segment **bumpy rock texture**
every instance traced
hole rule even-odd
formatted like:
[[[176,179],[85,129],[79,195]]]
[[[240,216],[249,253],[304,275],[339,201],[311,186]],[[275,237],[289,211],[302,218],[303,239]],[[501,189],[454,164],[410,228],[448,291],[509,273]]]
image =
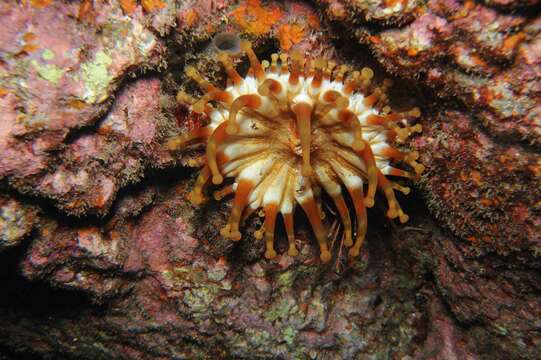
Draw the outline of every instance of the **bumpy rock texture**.
[[[0,136],[0,177],[19,191],[51,199],[67,213],[79,215],[89,210],[104,214],[112,202],[120,184],[138,178],[137,164],[116,166],[125,168],[123,176],[103,170],[112,167],[111,158],[127,151],[121,142],[129,142],[131,146],[149,147],[159,131],[145,128],[145,121],[155,127],[160,125],[147,115],[142,123],[133,124],[142,114],[133,113],[136,107],[129,105],[130,99],[122,99],[110,110],[110,105],[114,92],[130,73],[138,69],[155,68],[162,62],[165,49],[161,40],[143,26],[141,19],[125,17],[119,8],[105,8],[89,24],[78,18],[79,5],[54,3],[42,8],[18,6],[12,2],[2,2],[0,12],[7,31],[2,31],[0,42],[2,57],[0,64],[2,122]],[[151,116],[159,116],[158,96],[159,82],[152,84],[131,87],[134,92],[148,93],[150,100],[135,95],[137,101],[148,101],[154,103],[140,104],[141,111],[148,111]],[[71,134],[96,125],[96,121],[107,111],[111,112],[104,124],[90,132],[88,137]],[[133,162],[142,162],[141,155],[135,155]],[[124,112],[120,107],[131,108]],[[102,170],[94,168],[103,164]]]
[[[31,358],[110,359],[259,358],[536,359],[541,350],[541,128],[540,119],[541,23],[537,1],[360,1],[324,0],[312,4],[299,2],[128,0],[105,2],[3,1],[0,12],[4,29],[0,34],[0,272],[3,291],[0,300],[0,358]],[[167,137],[200,125],[204,120],[174,102],[177,89],[193,90],[181,71],[186,64],[194,65],[214,82],[224,78],[209,40],[224,30],[251,39],[260,55],[279,49],[299,48],[315,56],[333,57],[342,63],[374,66],[378,74],[396,75],[395,98],[421,106],[424,132],[406,144],[418,151],[427,170],[411,195],[400,199],[411,219],[405,226],[389,222],[377,207],[369,212],[370,225],[365,251],[357,262],[320,265],[309,228],[299,218],[300,255],[294,259],[283,255],[272,261],[263,259],[264,244],[251,237],[235,244],[220,237],[217,230],[226,222],[228,203],[213,203],[194,209],[185,198],[197,172],[200,150],[195,148],[173,157],[163,146]],[[287,245],[283,234],[276,247],[282,255]],[[256,217],[247,226],[256,227],[262,221]],[[330,212],[325,221],[332,228],[333,216]]]

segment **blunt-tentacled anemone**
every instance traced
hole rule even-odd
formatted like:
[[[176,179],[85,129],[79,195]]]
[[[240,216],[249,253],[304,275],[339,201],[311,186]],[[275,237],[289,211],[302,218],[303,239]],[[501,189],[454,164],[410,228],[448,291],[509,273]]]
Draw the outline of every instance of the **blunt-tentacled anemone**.
[[[421,125],[411,125],[409,120],[421,116],[418,108],[403,112],[393,112],[388,104],[387,89],[393,84],[389,79],[377,84],[373,78],[373,71],[366,67],[358,71],[321,59],[307,59],[299,52],[272,54],[271,61],[259,61],[249,41],[241,41],[241,49],[249,58],[250,66],[245,78],[237,72],[228,53],[223,51],[217,56],[228,74],[228,83],[225,91],[209,82],[192,66],[185,69],[187,76],[196,82],[205,94],[198,100],[181,91],[177,97],[194,111],[208,115],[209,124],[169,140],[168,147],[172,150],[177,150],[196,142],[203,142],[206,146],[205,163],[200,172],[190,197],[193,204],[200,204],[207,199],[206,192],[209,183],[223,186],[213,194],[218,200],[229,194],[235,194],[228,223],[221,230],[221,235],[237,242],[242,238],[242,221],[256,210],[263,209],[264,221],[262,228],[255,233],[256,238],[265,238],[267,259],[277,256],[274,245],[275,231],[278,216],[282,216],[289,244],[288,254],[294,257],[298,252],[295,242],[294,213],[299,207],[305,212],[319,245],[321,261],[327,262],[332,258],[328,238],[328,233],[322,221],[321,193],[325,192],[330,198],[343,226],[343,244],[349,248],[349,257],[353,258],[359,255],[367,230],[367,208],[374,206],[376,192],[380,189],[387,201],[387,216],[405,223],[408,219],[395,197],[395,190],[408,194],[410,189],[392,181],[388,177],[416,178],[425,168],[417,162],[418,153],[401,151],[393,145],[402,142],[413,133],[421,131]],[[396,168],[395,164],[407,165],[411,171]]]

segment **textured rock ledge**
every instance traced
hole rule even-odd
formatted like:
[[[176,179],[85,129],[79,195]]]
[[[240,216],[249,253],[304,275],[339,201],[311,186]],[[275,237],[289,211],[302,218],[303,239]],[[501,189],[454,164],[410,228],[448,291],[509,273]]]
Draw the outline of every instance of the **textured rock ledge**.
[[[88,7],[90,3],[32,0],[22,5],[9,1],[0,5],[0,16],[10,30],[0,34],[0,179],[0,275],[5,291],[0,300],[0,345],[8,360],[23,355],[75,359],[292,358],[535,359],[541,348],[541,285],[539,256],[541,249],[539,125],[536,121],[539,104],[539,18],[534,2],[400,2],[319,1],[315,6],[303,2],[217,1],[122,1]],[[217,234],[230,205],[214,203],[196,210],[184,199],[196,175],[189,166],[198,164],[198,149],[172,156],[161,148],[165,137],[199,125],[202,120],[174,103],[177,89],[191,89],[181,71],[185,64],[194,64],[213,80],[224,79],[209,43],[214,33],[233,31],[253,41],[259,54],[290,46],[357,65],[367,61],[397,75],[396,97],[411,97],[423,110],[423,133],[407,145],[418,149],[428,172],[417,185],[416,197],[401,199],[410,215],[410,223],[400,226],[386,220],[381,209],[371,209],[366,251],[352,267],[340,259],[326,267],[316,262],[309,229],[300,218],[301,255],[294,259],[282,256],[272,263],[263,259],[263,244],[250,237],[234,245]],[[248,226],[253,228],[261,221],[257,216]],[[284,238],[278,250],[284,253]]]

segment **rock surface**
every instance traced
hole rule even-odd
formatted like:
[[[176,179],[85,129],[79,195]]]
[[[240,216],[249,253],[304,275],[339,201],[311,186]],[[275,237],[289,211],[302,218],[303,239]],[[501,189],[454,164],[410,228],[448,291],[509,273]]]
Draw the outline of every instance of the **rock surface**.
[[[90,147],[103,144],[92,144],[89,139],[79,139],[82,130],[93,126],[108,111],[115,91],[128,76],[138,70],[155,68],[162,63],[165,49],[161,40],[142,25],[142,19],[126,17],[118,7],[106,6],[88,23],[78,18],[79,4],[52,3],[44,7],[19,6],[9,0],[0,4],[0,13],[6,30],[0,34],[0,50],[2,57],[0,64],[0,105],[2,109],[0,135],[0,177],[21,192],[52,199],[65,212],[78,215],[89,209],[103,214],[111,203],[118,188],[118,179],[109,177],[105,174],[92,174],[77,162],[73,153],[78,152],[77,156],[92,156]],[[154,105],[154,113],[159,112],[158,99],[159,83],[149,89],[155,93],[151,100],[155,104],[141,104],[147,112]],[[119,124],[108,137],[135,135],[129,133],[123,134]],[[133,100],[129,111],[140,111]],[[147,139],[133,139],[132,142],[151,141]],[[126,106],[127,100],[117,106]],[[103,147],[96,152],[106,152]],[[80,159],[88,163],[91,159]],[[144,127],[144,123],[135,126]]]
[[[433,88],[437,95],[445,100],[458,99],[494,136],[507,142],[533,144],[538,150],[541,143],[540,105],[539,101],[541,65],[541,21],[536,10],[526,10],[513,14],[498,10],[473,1],[431,0],[425,4],[419,4],[411,21],[402,27],[387,27],[384,19],[376,22],[382,27],[373,27],[364,22],[359,24],[357,20],[361,13],[349,6],[349,1],[337,1],[323,2],[331,19],[347,27],[352,27],[357,39],[371,48],[387,70]],[[335,13],[334,8],[344,9]]]
[[[0,358],[139,359],[247,358],[286,359],[536,359],[541,350],[541,172],[539,111],[541,22],[536,1],[487,1],[480,3],[444,0],[371,2],[327,0],[311,5],[305,2],[128,0],[110,2],[32,0],[0,3],[0,17],[6,29],[0,36],[0,276],[4,290],[0,300]],[[299,48],[313,56],[328,56],[348,64],[371,64],[382,77],[385,71],[396,76],[395,96],[421,106],[423,132],[406,145],[417,150],[427,170],[409,196],[400,199],[411,220],[402,226],[388,220],[379,206],[369,211],[370,227],[363,255],[352,265],[339,258],[327,265],[319,264],[309,228],[299,217],[299,257],[285,256],[286,239],[278,239],[278,259],[264,260],[262,242],[250,237],[236,244],[220,238],[218,230],[226,220],[229,203],[221,201],[196,209],[185,198],[195,179],[200,152],[197,148],[175,155],[163,150],[166,137],[200,125],[204,120],[174,103],[177,90],[194,90],[181,71],[186,64],[193,65],[215,82],[224,78],[209,40],[224,30],[252,40],[259,55],[280,49]],[[253,228],[261,221],[257,216],[246,225]]]

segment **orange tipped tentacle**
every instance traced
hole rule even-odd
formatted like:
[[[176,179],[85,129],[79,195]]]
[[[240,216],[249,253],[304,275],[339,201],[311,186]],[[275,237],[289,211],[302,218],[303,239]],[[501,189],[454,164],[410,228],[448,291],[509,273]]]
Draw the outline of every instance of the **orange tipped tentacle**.
[[[242,108],[246,107],[252,109],[258,109],[261,105],[261,99],[258,95],[252,94],[248,94],[237,97],[233,102],[229,110],[229,116],[227,128],[227,133],[231,135],[236,134],[239,129],[236,119],[238,113]]]
[[[264,150],[257,150],[257,149],[242,156],[238,157],[221,167],[224,173],[231,177],[236,177],[242,171],[248,167],[255,162],[264,159],[268,157],[268,152]]]
[[[276,256],[276,252],[274,248],[274,234],[276,219],[278,211],[278,207],[277,204],[273,203],[266,205],[264,209],[265,213],[265,220],[264,224],[266,249],[265,256],[268,259],[272,259]]]
[[[371,114],[372,115],[367,116],[365,121],[367,125],[378,126],[387,126],[389,122],[389,118],[386,116]]]
[[[421,113],[420,114],[420,109],[417,107],[415,107],[408,111],[402,112],[389,113],[387,116],[391,121],[397,121],[402,120],[406,118],[412,118],[410,117],[416,118],[420,117]]]
[[[395,112],[391,112],[387,114],[386,117],[389,121],[397,122],[398,121],[403,120],[407,117],[407,113]]]
[[[277,62],[279,58],[279,56],[277,53],[273,53],[272,55],[271,53],[271,61],[269,69],[271,73],[278,73],[278,64]]]
[[[179,104],[194,105],[197,101],[198,100],[184,91],[181,90],[177,92],[176,99]]]
[[[294,226],[294,222],[293,213],[289,212],[291,213],[285,213],[281,215],[283,215],[284,223],[288,240],[288,255],[291,256],[296,256],[298,255],[298,251],[296,247],[295,241]]]
[[[357,227],[357,232],[354,245],[349,252],[349,257],[352,258],[357,257],[359,254],[365,238],[367,229],[367,217],[366,210],[363,198],[363,192],[361,187],[358,188],[354,187],[349,187],[347,192],[349,192],[355,208],[358,226]]]
[[[331,117],[324,118],[333,110],[338,110],[346,108],[349,106],[349,102],[348,98],[341,95],[338,91],[332,90],[327,90],[323,95],[320,102],[316,103],[316,107],[314,113],[320,120],[330,121],[330,124],[325,124],[321,121],[321,125],[334,125],[335,123],[334,119]]]
[[[227,136],[226,128],[228,123],[224,121],[224,122],[219,125],[210,136],[208,140],[207,145],[206,152],[207,162],[212,174],[212,182],[216,185],[223,183],[223,177],[220,172],[217,162],[217,147]]]
[[[312,172],[312,168],[310,162],[311,133],[311,118],[312,106],[307,103],[301,102],[302,103],[295,104],[292,109],[296,116],[297,125],[297,129],[300,135],[302,154],[302,168],[301,172],[303,176],[307,177],[311,176]]]
[[[288,55],[285,53],[281,53],[279,56],[281,63],[280,72],[282,75],[287,74],[289,73],[288,64]]]
[[[391,112],[386,115],[386,118],[391,121],[396,121],[394,122],[404,119],[404,117],[402,113],[395,113]]]
[[[363,150],[365,146],[365,142],[362,135],[362,128],[358,119],[356,115],[352,112],[346,109],[339,111],[339,119],[350,127],[354,132],[354,141],[352,145],[353,150],[358,151]]]
[[[360,84],[359,84],[362,91],[364,92],[368,91],[369,88],[374,75],[373,69],[366,67],[361,70]]]
[[[343,197],[340,193],[336,195],[332,196],[333,200],[341,218],[344,228],[345,239],[344,240],[344,244],[347,248],[353,245],[352,236],[352,228],[350,216],[348,211],[347,206]]]
[[[360,78],[360,72],[358,71],[354,71],[345,83],[344,88],[344,93],[347,95],[351,95],[355,90],[359,84]]]
[[[197,82],[199,86],[203,91],[208,92],[214,91],[219,89],[204,78],[200,74],[195,67],[191,66],[187,66],[185,70],[185,74],[190,78],[196,82]]]
[[[250,42],[244,39],[241,43],[241,49],[246,53],[248,57],[250,62],[251,68],[253,71],[256,78],[260,81],[261,81],[265,78],[265,74],[264,69],[256,55],[253,50]]]
[[[198,113],[202,113],[206,111],[208,102],[213,100],[221,102],[228,105],[231,103],[233,97],[229,92],[222,90],[219,89],[210,91],[206,94],[194,104],[192,106],[192,110]]]
[[[408,187],[406,187],[394,182],[391,182],[392,188],[395,190],[399,191],[405,195],[407,195],[410,193],[411,189]]]
[[[422,126],[421,124],[417,124],[413,126],[406,125],[405,124],[403,128],[400,127],[396,124],[390,124],[389,128],[393,130],[396,134],[396,137],[398,141],[403,142],[413,133],[420,133],[422,130]]]
[[[396,161],[400,161],[404,159],[406,154],[403,152],[395,148],[389,146],[384,148],[379,151],[378,155],[395,160]]]
[[[275,257],[276,253],[274,249],[274,237],[276,218],[280,204],[281,204],[287,185],[287,168],[285,164],[278,162],[270,166],[268,170],[268,174],[258,185],[253,192],[252,197],[253,198],[263,197],[262,201],[265,215],[265,221],[261,231],[265,233],[266,253],[265,254],[266,258],[271,259]]]
[[[177,136],[171,138],[167,141],[166,145],[169,150],[177,150],[182,148],[192,141],[197,140],[208,137],[213,130],[209,127],[201,127]]]
[[[397,134],[394,130],[390,129],[383,132],[385,134],[386,138],[389,143],[395,143],[397,139]]]
[[[387,175],[401,177],[408,178],[412,179],[415,178],[415,175],[409,172],[405,171],[401,169],[395,168],[391,166],[387,166],[385,169],[385,174]]]
[[[323,100],[328,103],[331,104],[338,109],[343,109],[348,107],[349,105],[349,99],[346,97],[342,96],[340,92],[333,90],[327,90],[323,95]]]
[[[208,94],[209,99],[212,101],[218,101],[227,105],[230,105],[233,99],[233,95],[230,93],[224,90],[216,90],[218,91],[213,91]]]
[[[363,102],[365,106],[372,106],[378,101],[382,94],[382,92],[380,88],[376,88],[373,93],[366,97]]]
[[[340,92],[333,90],[329,90],[324,93],[323,94],[322,98],[324,102],[329,103],[333,103],[333,104],[340,98],[342,98],[342,96]]]
[[[422,125],[418,124],[411,126],[405,121],[406,118],[411,117],[417,118],[421,115],[420,111],[418,107],[415,107],[410,110],[405,112],[393,113],[389,113],[384,116],[390,121],[386,125],[389,129],[393,131],[396,135],[397,140],[401,142],[405,141],[410,135],[414,133],[418,133],[422,132]]]
[[[421,112],[419,107],[413,107],[409,112],[408,110],[407,115],[415,118],[419,118],[421,116]]]
[[[185,92],[181,90],[182,91],[178,91],[176,98],[177,102],[180,104],[186,105],[190,105],[190,106],[193,112],[193,107],[199,100]],[[212,106],[206,103],[205,103],[201,111],[197,111],[195,112],[201,113],[205,113],[209,116],[213,110],[214,110]]]
[[[400,142],[403,142],[409,137],[410,133],[409,129],[407,128],[402,128],[400,127],[396,124],[390,124],[389,127],[392,131],[393,130],[396,135],[396,140]]]
[[[425,166],[421,164],[416,161],[419,157],[419,153],[417,151],[413,151],[411,152],[405,153],[404,162],[411,166],[414,170],[417,175],[419,175],[423,173],[425,169]]]
[[[422,131],[422,125],[420,124],[414,124],[416,125],[412,126],[409,128],[410,134],[413,133],[421,133]]]
[[[336,62],[333,60],[329,60],[325,69],[324,68],[324,73],[323,78],[330,81],[332,76],[333,71],[336,66]]]
[[[230,157],[225,154],[224,151],[217,150],[216,155],[216,159],[217,163],[220,168],[225,164],[230,161],[231,161]]]
[[[335,72],[334,77],[334,81],[339,82],[343,82],[345,74],[349,69],[350,68],[346,65],[341,65]]]
[[[404,160],[408,165],[412,167],[415,172],[415,174],[420,175],[425,171],[425,166],[422,164],[420,164],[416,161],[419,157],[419,153],[416,152],[412,152],[418,156],[411,158],[408,156],[413,153],[410,153],[406,154],[406,158]]]
[[[296,185],[294,176],[292,174],[292,170],[291,168],[287,170],[287,174],[285,177],[285,182],[280,211],[282,212],[283,219],[289,246],[288,247],[288,255],[293,256],[298,256],[298,251],[295,243],[294,222],[294,218],[293,216],[295,208],[295,185]]]
[[[249,180],[243,179],[239,181],[235,194],[235,197],[233,202],[233,206],[228,224],[221,230],[221,235],[235,241],[241,240],[241,234],[239,230],[239,226],[241,217],[244,209],[248,201],[248,197],[254,186],[254,183]]]
[[[233,62],[230,57],[226,52],[220,52],[218,55],[218,60],[221,62],[225,69],[227,73],[229,78],[235,86],[241,85],[244,80],[243,79],[236,70],[233,65]]]
[[[326,233],[323,226],[321,219],[319,210],[317,205],[312,194],[308,195],[310,196],[306,196],[299,202],[304,211],[305,212],[312,227],[320,248],[320,257],[322,262],[327,262],[331,260],[331,255],[329,251],[326,237]]]
[[[262,96],[268,97],[273,104],[275,108],[277,114],[280,112],[284,112],[288,110],[287,104],[284,100],[283,91],[282,93],[283,88],[281,84],[277,80],[271,79],[266,79],[258,88],[258,93]]]
[[[393,188],[389,180],[378,170],[378,185],[383,191],[386,197],[388,202],[389,208],[387,212],[387,216],[392,219],[393,218],[399,217],[400,222],[404,223],[408,220],[408,216],[403,212],[395,196]]]
[[[371,208],[374,204],[374,199],[378,184],[378,174],[379,172],[375,162],[375,158],[374,157],[370,146],[366,144],[360,154],[366,166],[367,170],[368,184],[368,188],[364,203],[366,207]]]
[[[258,93],[263,96],[273,96],[275,97],[281,94],[283,89],[282,86],[279,81],[278,81],[274,79],[266,79],[258,88]]]
[[[397,149],[391,147],[387,147],[380,150],[378,154],[380,156],[391,159],[397,161],[402,161],[411,166],[414,170],[416,175],[420,175],[424,170],[424,166],[416,161],[419,156],[418,152],[414,151],[410,152],[403,152]],[[415,178],[415,175],[409,172],[399,169],[388,166],[385,170],[388,175],[405,177],[408,178]]]
[[[211,175],[209,165],[205,165],[202,169],[197,178],[194,187],[192,191],[189,195],[189,199],[192,204],[197,205],[202,204],[205,200],[203,193],[204,188],[209,179]]]

